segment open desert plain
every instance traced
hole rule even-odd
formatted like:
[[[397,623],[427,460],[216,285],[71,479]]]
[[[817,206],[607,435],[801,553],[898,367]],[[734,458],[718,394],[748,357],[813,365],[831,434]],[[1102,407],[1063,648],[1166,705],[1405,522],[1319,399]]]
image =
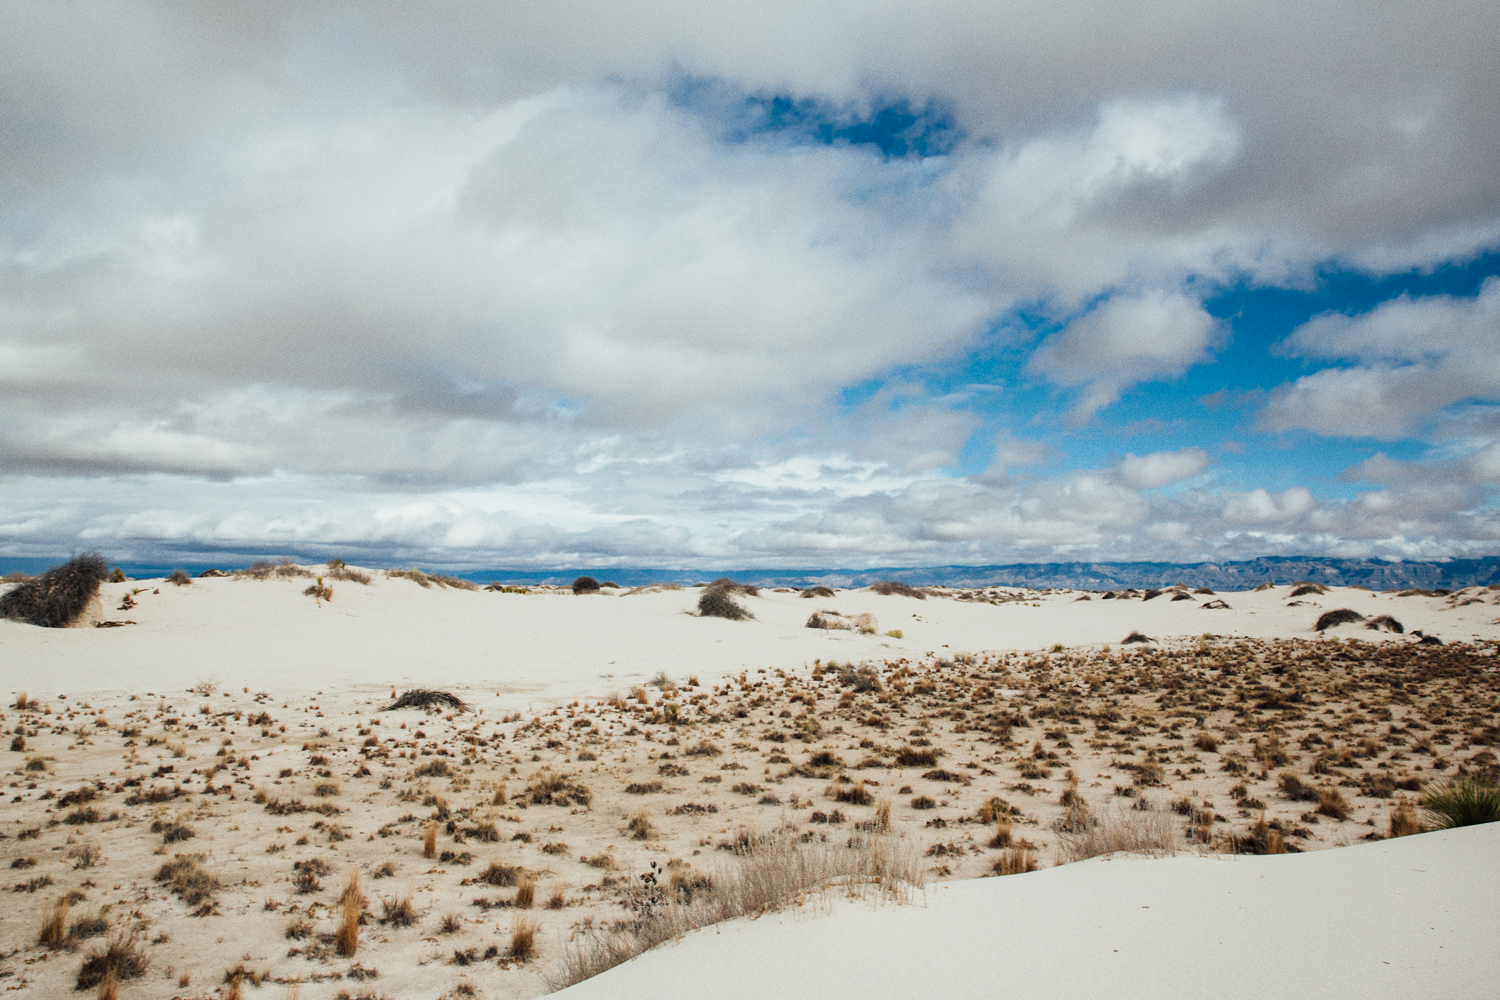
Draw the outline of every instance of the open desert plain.
[[[1421,796],[1444,778],[1497,775],[1500,588],[1433,593],[1280,585],[1251,592],[885,589],[804,591],[719,584],[628,589],[484,588],[451,578],[282,564],[214,578],[104,582],[93,627],[47,628],[0,619],[7,777],[0,854],[9,874],[0,921],[0,984],[19,997],[59,997],[83,988],[124,997],[534,997],[564,987],[584,996],[908,996],[928,991],[963,996],[1456,996],[1487,992],[1500,972],[1499,826],[1437,830]],[[744,609],[740,620],[699,613],[706,600]]]

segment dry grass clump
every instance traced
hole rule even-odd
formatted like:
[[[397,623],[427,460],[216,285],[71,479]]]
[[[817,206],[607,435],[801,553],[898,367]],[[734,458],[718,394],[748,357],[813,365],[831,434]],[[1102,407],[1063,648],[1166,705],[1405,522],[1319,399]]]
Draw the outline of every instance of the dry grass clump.
[[[745,835],[731,862],[713,877],[694,880],[694,892],[670,894],[651,884],[635,888],[630,903],[635,919],[617,924],[613,928],[579,935],[568,951],[552,986],[557,989],[582,981],[691,930],[736,917],[775,911],[805,898],[808,892],[835,882],[849,892],[875,891],[902,902],[909,898],[910,889],[922,885],[923,873],[920,860],[908,843],[891,836],[857,834],[844,844],[802,843],[794,832],[782,832],[768,836]]]
[[[55,901],[44,917],[38,935],[37,942],[39,946],[51,950],[57,950],[69,945],[70,939],[67,930],[67,917],[71,905],[65,897]]]
[[[362,571],[350,568],[343,559],[332,559],[327,562],[327,576],[331,579],[352,582],[367,586],[372,584],[372,578],[370,574]]]
[[[993,865],[991,870],[994,874],[1003,876],[1038,871],[1039,864],[1034,849],[1024,845],[1015,845],[1006,849]]]
[[[120,982],[144,976],[148,965],[148,960],[133,935],[120,935],[111,939],[102,951],[96,951],[87,957],[76,975],[76,990],[89,989],[110,979]]]
[[[536,938],[538,923],[534,917],[517,915],[513,921],[511,937],[508,953],[511,958],[520,961],[530,960],[536,953]]]
[[[209,901],[220,886],[220,880],[201,865],[204,855],[177,855],[173,860],[161,866],[155,876],[155,881],[165,883],[168,890],[176,894],[189,906],[197,906]]]
[[[1390,811],[1388,836],[1392,838],[1401,837],[1423,832],[1424,827],[1420,817],[1415,809],[1407,802],[1401,801]]]
[[[804,598],[832,598],[836,596],[836,592],[831,588],[824,586],[817,586],[805,589],[800,592],[799,597]]]
[[[360,919],[365,903],[365,897],[361,890],[358,869],[353,869],[350,874],[340,898],[340,920],[335,936],[336,954],[346,957],[355,955],[358,947],[360,931]]]
[[[588,787],[566,776],[552,772],[538,771],[532,778],[525,792],[531,805],[588,806],[592,796]]]
[[[81,616],[97,596],[100,584],[110,576],[103,556],[95,553],[77,556],[62,565],[50,569],[40,576],[27,579],[0,597],[0,618],[10,618],[42,627],[55,628],[66,627]]]
[[[410,895],[398,898],[381,898],[383,913],[380,922],[398,927],[410,927],[416,923],[417,918]]]
[[[430,824],[424,829],[423,844],[423,857],[430,859],[436,857],[436,848],[437,824]]]
[[[1065,862],[1076,862],[1087,858],[1121,852],[1161,856],[1173,853],[1180,848],[1181,838],[1171,812],[1152,809],[1143,810],[1126,810],[1094,811],[1081,829],[1059,832],[1060,853]]]
[[[514,906],[519,909],[531,909],[535,901],[536,883],[534,878],[527,876],[519,881],[514,902]]]
[[[193,585],[193,578],[183,568],[173,569],[172,573],[164,578],[164,583],[168,583],[180,587]]]
[[[872,584],[869,589],[878,594],[888,596],[902,596],[924,600],[927,596],[927,592],[900,581],[894,580],[887,580]]]
[[[479,877],[479,881],[494,887],[510,887],[518,885],[522,872],[518,867],[504,865],[497,862],[491,862],[486,869]]]

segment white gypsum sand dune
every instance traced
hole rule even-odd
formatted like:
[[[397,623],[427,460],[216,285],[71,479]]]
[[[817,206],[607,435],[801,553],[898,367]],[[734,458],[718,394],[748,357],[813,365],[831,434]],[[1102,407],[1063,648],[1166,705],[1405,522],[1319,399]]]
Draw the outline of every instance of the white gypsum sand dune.
[[[1494,769],[1494,591],[1402,597],[1345,589],[1293,599],[1287,586],[1256,593],[1080,601],[1080,592],[982,591],[917,599],[852,590],[813,600],[771,590],[734,598],[757,616],[749,622],[693,617],[698,589],[625,595],[511,594],[431,587],[375,574],[371,585],[334,580],[332,601],[303,594],[311,580],[202,579],[181,588],[157,580],[105,585],[106,614],[123,628],[54,630],[0,620],[0,668],[15,698],[0,711],[10,748],[0,867],[13,870],[0,927],[0,969],[37,996],[67,992],[95,939],[41,946],[37,928],[59,899],[75,898],[72,919],[97,910],[115,931],[136,930],[152,966],[121,995],[188,998],[213,991],[238,964],[306,997],[452,995],[468,986],[487,997],[537,997],[564,971],[568,944],[629,915],[632,889],[653,863],[673,892],[715,876],[743,837],[777,831],[836,847],[882,816],[929,880],[928,905],[1008,865],[1020,851],[1046,869],[1074,855],[1060,827],[1083,802],[1087,816],[1141,821],[1197,852],[1327,849],[1387,835],[1432,776]],[[1357,623],[1314,633],[1319,613],[1344,606],[1469,644],[1437,647]],[[362,873],[367,918],[355,955],[337,951],[338,895],[351,870]],[[206,901],[190,901],[157,876],[176,855],[196,855],[220,884]],[[507,958],[523,879],[535,879],[536,955]],[[448,689],[474,711],[385,710],[396,689]],[[805,628],[815,609],[877,616],[881,635]],[[1090,911],[1063,898],[1054,936],[1073,934]],[[411,899],[412,924],[384,921],[385,900]],[[1259,916],[1234,925],[1253,941],[1262,933]],[[864,911],[842,907],[829,925],[841,927]],[[1119,646],[1135,630],[1153,642]]]
[[[184,588],[149,581],[103,585],[107,618],[139,623],[115,629],[46,630],[0,619],[0,647],[8,683],[16,689],[73,692],[183,688],[210,675],[281,693],[322,690],[334,685],[477,687],[505,692],[495,707],[521,708],[603,694],[661,671],[718,679],[749,669],[797,668],[819,658],[857,661],[983,650],[1028,650],[1117,644],[1134,630],[1155,638],[1193,637],[1205,632],[1228,637],[1317,638],[1311,627],[1322,611],[1346,606],[1370,617],[1386,614],[1451,641],[1500,637],[1493,597],[1456,610],[1442,598],[1402,598],[1343,587],[1288,608],[1288,588],[1170,600],[1076,600],[1082,592],[1056,591],[998,605],[933,597],[923,601],[856,590],[813,600],[765,589],[756,597],[737,597],[757,618],[742,622],[692,617],[698,589],[629,595],[511,594],[427,587],[376,574],[372,585],[333,581],[334,599],[321,603],[302,595],[310,580],[201,579]],[[810,613],[819,608],[876,615],[882,635],[804,628]],[[1402,637],[1346,625],[1325,634],[1377,641],[1407,641]],[[118,611],[122,596],[144,585],[133,608]],[[1228,610],[1205,610],[1200,605],[1219,598]],[[901,640],[882,634],[900,629]]]
[[[909,907],[848,900],[827,915],[815,906],[703,929],[557,994],[568,999],[653,1000],[662,997],[807,997],[888,1000],[1020,997],[1030,1000],[1157,1000],[1164,997],[1265,998],[1461,998],[1491,995],[1500,976],[1500,865],[1500,824],[1487,824],[1302,855],[1147,858],[1114,856],[1017,876],[946,883],[931,887]]]

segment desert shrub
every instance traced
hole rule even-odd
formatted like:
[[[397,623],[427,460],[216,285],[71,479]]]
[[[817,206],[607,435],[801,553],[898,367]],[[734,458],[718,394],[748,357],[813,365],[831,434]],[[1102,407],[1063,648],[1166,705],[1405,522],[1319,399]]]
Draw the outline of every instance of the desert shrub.
[[[1034,849],[1024,845],[1014,845],[1007,848],[993,865],[991,870],[994,874],[1003,876],[1037,871],[1038,863]]]
[[[1428,825],[1435,829],[1445,829],[1500,821],[1500,786],[1471,774],[1429,782],[1422,787],[1422,805],[1427,817]]]
[[[1137,643],[1149,643],[1153,641],[1150,637],[1138,631],[1132,631],[1129,635],[1122,640],[1121,645],[1127,645]]]
[[[109,928],[109,921],[98,909],[87,912],[72,922],[67,935],[74,940],[84,940],[105,934]]]
[[[1306,784],[1295,774],[1291,772],[1283,772],[1279,777],[1279,784],[1282,794],[1293,801],[1317,801],[1319,797],[1318,789]]]
[[[38,577],[27,579],[0,597],[0,617],[14,619],[42,627],[57,628],[65,627],[83,613],[97,595],[101,583],[109,577],[108,567],[102,556],[91,553],[78,556]]]
[[[830,786],[827,793],[828,797],[838,802],[864,806],[873,804],[874,798],[863,781],[849,785],[841,785],[837,784]]]
[[[1320,815],[1324,815],[1337,820],[1349,820],[1349,805],[1337,788],[1331,787],[1325,787],[1317,791],[1317,800],[1319,804],[1315,812]]]
[[[210,900],[220,886],[219,880],[202,865],[203,855],[178,855],[171,861],[161,866],[155,876],[155,881],[165,884],[168,890],[176,894],[188,905],[197,906]]]
[[[836,596],[835,591],[825,586],[816,586],[801,591],[799,595],[802,598],[832,598]]]
[[[164,578],[164,582],[172,584],[179,587],[193,585],[193,577],[184,570],[179,568],[172,571],[173,572]]]
[[[710,587],[701,594],[697,605],[698,615],[705,617],[717,617],[737,621],[755,618],[752,614],[732,598],[729,591],[716,587]]]
[[[1289,596],[1292,598],[1309,595],[1323,595],[1328,593],[1328,588],[1322,585],[1309,583],[1304,583],[1299,585],[1295,585]]]
[[[1092,811],[1080,830],[1059,831],[1060,852],[1067,863],[1119,852],[1137,853],[1159,856],[1175,852],[1180,844],[1180,835],[1171,812],[1153,809],[1124,811],[1116,809]]]
[[[1366,625],[1366,629],[1375,630],[1385,629],[1396,634],[1404,634],[1405,630],[1403,624],[1390,615],[1382,615],[1369,620]]]
[[[574,580],[571,586],[572,591],[577,595],[588,593],[596,593],[601,590],[601,585],[595,578],[588,576],[580,576]]]
[[[901,596],[924,600],[928,597],[926,592],[901,581],[893,580],[888,580],[873,583],[869,589],[878,594],[888,596]]]
[[[368,586],[373,582],[370,574],[362,571],[350,568],[343,559],[332,559],[327,562],[327,576],[331,579],[352,582]]]
[[[1351,609],[1344,608],[1326,612],[1319,616],[1314,626],[1314,630],[1320,632],[1335,626],[1365,621],[1365,616]]]
[[[566,806],[571,805],[588,806],[591,800],[591,792],[588,787],[565,776],[550,772],[538,771],[527,786],[526,795],[532,805],[553,805]]]
[[[233,575],[238,578],[248,578],[262,580],[275,578],[282,579],[314,576],[311,572],[301,567],[289,558],[284,557],[275,561],[258,560],[245,569],[236,571]]]
[[[76,976],[76,990],[90,989],[111,977],[118,982],[143,977],[148,965],[148,961],[133,935],[119,935],[109,941],[104,950],[94,952],[87,957]]]
[[[636,812],[629,820],[626,830],[633,840],[648,840],[654,836],[655,830],[648,813],[643,809]]]
[[[383,914],[380,919],[381,923],[399,927],[409,927],[416,923],[417,917],[410,896],[396,898],[381,898]]]
[[[626,786],[625,791],[628,794],[640,795],[658,793],[664,791],[664,784],[658,780],[645,783],[632,783]]]
[[[517,867],[504,865],[497,862],[491,862],[485,870],[480,875],[478,879],[487,885],[495,887],[511,887],[517,885],[521,874],[521,869]]]
[[[447,692],[421,689],[413,689],[403,693],[390,705],[381,710],[388,711],[409,708],[419,708],[429,710],[445,709],[462,712],[468,708],[462,700]]]
[[[760,588],[756,585],[737,582],[728,577],[720,577],[707,585],[707,589],[718,589],[730,594],[740,594],[746,596],[758,596]]]
[[[163,834],[163,843],[176,843],[195,837],[195,831],[181,819],[167,820],[158,819],[152,822],[150,832]]]
[[[700,741],[699,743],[687,748],[684,752],[684,756],[692,757],[695,756],[717,756],[722,753],[721,749],[714,744],[707,741]]]
[[[428,579],[442,587],[446,587],[474,592],[480,591],[480,587],[476,582],[466,579],[444,574],[433,573],[428,575]]]
[[[929,748],[918,748],[904,745],[895,756],[895,765],[902,767],[933,767],[937,762],[937,752]]]
[[[38,933],[37,942],[39,946],[52,950],[57,950],[70,945],[69,936],[67,932],[67,918],[70,907],[66,897],[55,901],[44,917]]]

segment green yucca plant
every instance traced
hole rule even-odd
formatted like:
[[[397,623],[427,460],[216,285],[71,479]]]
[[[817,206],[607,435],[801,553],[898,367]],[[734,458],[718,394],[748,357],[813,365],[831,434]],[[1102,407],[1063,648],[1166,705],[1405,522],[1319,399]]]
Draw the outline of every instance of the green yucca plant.
[[[1423,806],[1431,828],[1442,829],[1500,821],[1500,785],[1471,775],[1461,775],[1451,778],[1440,779],[1423,786]]]

